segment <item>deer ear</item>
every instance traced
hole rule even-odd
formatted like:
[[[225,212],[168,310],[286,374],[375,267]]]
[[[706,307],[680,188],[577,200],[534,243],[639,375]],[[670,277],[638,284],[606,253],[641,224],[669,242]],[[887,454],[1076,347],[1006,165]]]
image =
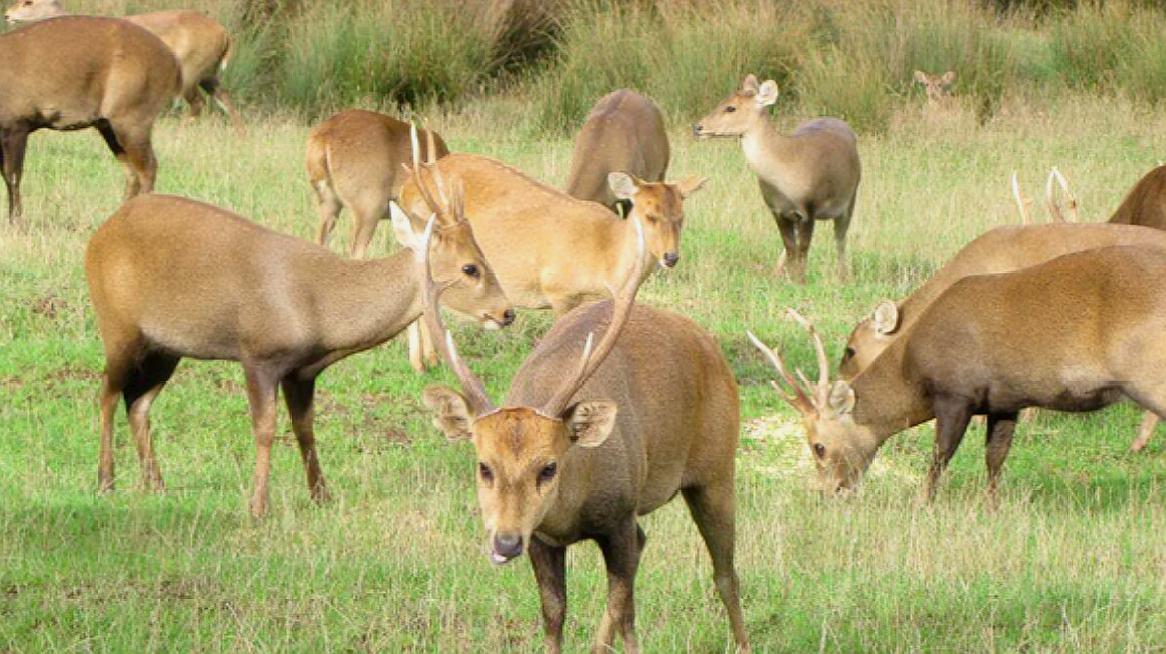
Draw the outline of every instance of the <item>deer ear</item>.
[[[831,386],[827,400],[828,406],[833,415],[838,416],[850,414],[853,410],[856,400],[855,394],[851,386],[846,381],[837,381]]]
[[[622,172],[612,172],[608,174],[608,185],[617,199],[624,200],[630,200],[638,191],[638,185],[635,179],[629,174]]]
[[[408,215],[396,202],[390,202],[389,208],[392,227],[395,238],[401,245],[416,251],[421,239],[421,235],[416,232]]]
[[[450,441],[469,439],[471,435],[470,425],[472,420],[466,399],[459,393],[445,386],[429,386],[423,391],[422,398],[424,404],[435,412],[433,423]]]
[[[759,83],[757,77],[753,74],[748,74],[743,81],[741,89],[742,91],[756,94],[759,88]]]
[[[779,93],[777,83],[773,80],[766,80],[760,87],[755,100],[759,107],[763,107],[773,105],[777,100]]]
[[[574,404],[566,410],[563,420],[566,425],[571,442],[579,447],[590,448],[597,447],[606,441],[613,430],[617,413],[617,406],[614,402],[600,401],[585,401]]]
[[[949,70],[942,76],[941,81],[943,85],[948,86],[952,84],[956,79],[956,75],[955,71]]]
[[[924,72],[920,70],[915,70],[913,76],[915,82],[919,84],[926,85],[929,80],[928,75]]]
[[[709,177],[697,176],[693,175],[686,178],[675,185],[677,190],[683,198],[687,198],[700,189],[708,182]]]
[[[897,305],[893,302],[889,300],[883,300],[876,306],[873,316],[873,321],[876,333],[881,336],[889,335],[897,331],[900,325],[901,319],[900,313]]]

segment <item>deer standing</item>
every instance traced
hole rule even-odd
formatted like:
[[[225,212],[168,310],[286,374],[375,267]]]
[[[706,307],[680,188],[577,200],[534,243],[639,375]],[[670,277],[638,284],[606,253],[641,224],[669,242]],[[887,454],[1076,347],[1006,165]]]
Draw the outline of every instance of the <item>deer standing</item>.
[[[148,409],[183,357],[240,361],[244,369],[257,454],[251,512],[260,517],[267,509],[271,445],[275,434],[277,390],[282,389],[307,475],[310,496],[319,501],[328,498],[314,443],[313,402],[316,378],[325,368],[349,355],[379,345],[396,335],[421,314],[421,269],[412,251],[433,252],[434,268],[450,290],[448,305],[486,323],[510,324],[514,314],[473,238],[456,193],[450,200],[431,207],[441,227],[428,239],[387,258],[368,261],[345,260],[318,245],[265,229],[230,212],[205,204],[173,196],[145,195],[125,203],[90,239],[86,252],[86,274],[107,360],[100,395],[101,434],[99,488],[106,492],[114,487],[113,422],[118,397],[122,396],[138,450],[145,487],[161,491],[163,484],[151,443]],[[412,230],[407,220],[397,229]]]
[[[781,134],[767,116],[767,108],[776,102],[778,95],[777,83],[771,79],[759,85],[756,76],[749,74],[742,85],[692,128],[696,138],[740,138],[747,164],[758,177],[763,198],[779,227],[791,276],[798,283],[805,283],[805,266],[816,220],[833,220],[839,279],[846,279],[845,239],[853,214],[861,172],[856,135],[845,122],[834,118],[819,118],[803,123],[790,135]]]
[[[133,24],[115,19],[91,17],[64,17],[43,21],[0,35],[0,155],[7,192],[10,221],[14,224],[23,212],[20,186],[28,134],[42,128],[67,131],[95,127],[119,161],[126,167],[125,198],[153,190],[157,164],[151,142],[153,124],[181,87],[180,71],[173,55],[156,36]]]
[[[632,257],[615,299],[583,306],[562,318],[542,340],[514,377],[506,404],[499,409],[491,403],[482,384],[459,358],[452,339],[444,329],[435,303],[441,288],[430,285],[424,318],[461,383],[462,393],[445,387],[427,387],[423,400],[436,413],[435,424],[451,439],[471,439],[476,452],[478,497],[494,563],[501,565],[528,551],[540,592],[547,652],[560,652],[566,607],[566,547],[580,540],[596,540],[603,554],[608,574],[608,602],[592,651],[609,652],[618,630],[628,652],[639,652],[634,623],[634,578],[647,539],[636,520],[682,493],[713,560],[715,584],[728,613],[737,648],[748,650],[734,564],[735,512],[734,455],[738,438],[739,411],[736,384],[716,342],[689,319],[672,313],[632,304],[646,264],[645,256]],[[639,232],[638,249],[645,250],[643,232]],[[599,342],[592,347],[595,332],[603,330]],[[634,213],[629,222],[640,225]]]
[[[603,96],[591,110],[576,139],[568,178],[565,189],[568,194],[578,199],[595,201],[626,216],[632,207],[629,199],[617,199],[608,181],[609,173],[622,172],[646,181],[663,182],[670,159],[670,149],[661,111],[649,98],[630,90],[622,89]]]
[[[219,75],[230,59],[232,46],[231,37],[223,25],[201,12],[185,10],[171,10],[126,16],[122,19],[136,24],[159,37],[177,58],[182,74],[183,83],[181,93],[188,105],[191,120],[199,116],[205,103],[200,92],[204,91],[228,114],[237,132],[243,132],[243,124],[226,91],[222,88]],[[11,25],[68,15],[59,0],[18,0],[5,12],[5,18]]]

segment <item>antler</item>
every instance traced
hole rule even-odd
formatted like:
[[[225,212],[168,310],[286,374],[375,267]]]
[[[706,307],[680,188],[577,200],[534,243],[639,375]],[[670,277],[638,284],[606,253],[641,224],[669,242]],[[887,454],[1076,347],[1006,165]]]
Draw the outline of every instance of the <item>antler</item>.
[[[756,336],[752,332],[747,330],[746,334],[751,341],[770,361],[792,393],[786,392],[777,380],[770,380],[773,386],[784,399],[802,414],[812,413],[816,410],[813,401],[798,382],[786,369],[780,356],[765,344]]]
[[[812,323],[793,308],[788,308],[787,314],[810,333],[815,349],[819,371],[819,376],[814,397],[815,405],[820,407],[825,405],[829,395],[829,365],[827,356],[821,339]]]
[[[574,395],[595,371],[613,348],[632,310],[636,294],[644,276],[646,246],[642,223],[638,217],[633,217],[637,240],[637,251],[634,263],[619,292],[609,288],[612,292],[612,315],[607,328],[598,344],[592,349],[594,333],[589,334],[578,366],[575,371],[544,406],[541,411],[545,415],[555,417],[560,415]]]
[[[440,171],[435,164],[434,149],[434,141],[431,130],[427,130],[428,161],[423,164],[420,159],[420,148],[417,130],[415,123],[410,122],[410,137],[412,166],[405,166],[406,171],[412,176],[422,198],[434,213],[440,216],[448,215],[448,223],[455,223],[461,220],[460,212],[456,210],[460,205],[452,205],[444,189],[445,183]],[[433,179],[441,199],[440,204],[425,184],[421,174],[422,168],[427,169]]]
[[[429,219],[417,254],[422,268],[422,282],[423,319],[425,326],[433,337],[437,348],[457,377],[468,400],[470,411],[477,417],[495,410],[480,379],[476,377],[460,357],[458,353],[451,334],[447,331],[442,320],[438,304],[439,297],[454,281],[440,286],[433,280],[429,257],[430,242],[437,217],[432,213]]]
[[[1077,200],[1071,191],[1065,178],[1057,168],[1052,167],[1046,182],[1046,203],[1050,214],[1059,222],[1079,222],[1078,205]],[[1069,209],[1072,216],[1072,220],[1067,220],[1057,204],[1054,197],[1054,190],[1053,186],[1054,178],[1060,186],[1062,190],[1069,198]]]
[[[1016,171],[1012,171],[1011,184],[1013,194],[1021,220],[1021,224],[1026,225],[1031,223],[1030,218],[1026,207],[1027,201],[1022,197],[1019,185]]]
[[[797,379],[788,372],[781,357],[752,333],[747,331],[747,335],[754,345],[768,358],[792,393],[786,392],[776,380],[771,382],[783,398],[803,414],[811,414],[827,404],[829,395],[829,364],[823,344],[813,324],[791,307],[786,313],[809,332],[814,344],[819,371],[817,384],[812,386],[801,370],[796,370]]]

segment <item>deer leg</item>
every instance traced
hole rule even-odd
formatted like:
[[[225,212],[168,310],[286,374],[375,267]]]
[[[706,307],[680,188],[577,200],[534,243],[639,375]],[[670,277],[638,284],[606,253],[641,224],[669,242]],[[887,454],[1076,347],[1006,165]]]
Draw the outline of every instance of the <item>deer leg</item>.
[[[133,367],[139,354],[139,346],[135,341],[117,345],[106,343],[106,363],[99,395],[99,416],[100,428],[98,479],[98,493],[113,491],[115,484],[114,423],[118,401],[122,396]],[[102,332],[112,338],[113,330],[103,324]]]
[[[314,400],[315,378],[306,379],[297,379],[288,374],[281,382],[285,402],[287,406],[305,470],[310,497],[317,503],[329,502],[330,498],[319,462],[315,445],[314,428]]]
[[[150,140],[150,127],[143,128],[112,124],[108,121],[99,121],[97,127],[111,151],[126,169],[126,183],[124,199],[128,199],[140,193],[152,192],[155,180],[157,163]]]
[[[924,499],[928,502],[934,499],[938,481],[961,442],[971,417],[971,411],[966,401],[958,398],[937,398],[934,402],[934,410],[936,417],[936,437],[932,462],[924,485]]]
[[[22,127],[5,128],[0,134],[0,146],[3,152],[3,174],[8,194],[8,203],[10,223],[14,225],[23,214],[23,207],[20,186],[28,135],[29,131]]]
[[[326,245],[329,237],[335,226],[339,214],[342,208],[341,202],[328,181],[324,179],[312,181],[316,208],[319,218],[319,225],[317,235],[317,242],[321,245]]]
[[[566,610],[565,547],[558,547],[545,544],[536,537],[531,537],[528,552],[539,588],[545,640],[544,645],[545,651],[551,654],[559,654],[562,646],[562,633]]]
[[[808,265],[808,254],[813,236],[815,225],[815,221],[809,217],[805,217],[798,220],[796,224],[797,232],[797,256],[800,272],[799,283],[805,284],[805,271]]]
[[[734,564],[735,534],[735,497],[731,476],[727,482],[713,487],[697,487],[683,489],[682,493],[712,559],[715,586],[727,612],[737,651],[747,653],[750,649],[739,598],[739,583]]]
[[[192,123],[200,116],[205,103],[204,99],[198,85],[197,84],[189,87],[183,94],[183,98],[186,102],[188,106],[188,114],[184,122]]]
[[[994,506],[996,502],[998,483],[1002,466],[1008,454],[1012,441],[1017,420],[1017,413],[1008,414],[989,414],[987,421],[985,459],[988,477],[988,494],[990,502]]]
[[[1131,445],[1131,452],[1139,452],[1144,449],[1153,435],[1153,433],[1159,421],[1159,417],[1151,411],[1145,412],[1140,426],[1138,435]]]
[[[238,112],[234,106],[227,91],[223,88],[216,74],[199,82],[199,85],[228,116],[238,136],[242,136],[247,132]]]
[[[836,254],[836,269],[839,282],[846,282],[849,278],[849,268],[848,261],[846,257],[846,238],[853,213],[855,198],[852,197],[851,201],[844,215],[840,216],[834,220],[834,234]]]
[[[385,217],[388,211],[388,201],[380,202],[379,197],[377,202],[361,202],[354,204],[352,208],[355,218],[353,237],[351,247],[351,257],[359,259],[364,258],[373,237],[378,222]]]
[[[153,402],[173,373],[179,361],[179,357],[157,352],[150,352],[143,357],[137,367],[133,370],[129,379],[123,390],[123,394],[128,419],[137,449],[140,463],[143,487],[150,491],[158,492],[164,490],[164,485],[153,448],[150,428],[149,411]]]
[[[424,361],[427,367],[436,367],[439,362],[437,351],[433,342],[433,337],[423,322],[418,322],[421,349]]]
[[[797,237],[796,222],[786,217],[775,214],[775,218],[783,241],[783,259],[780,259],[775,269],[775,274],[781,274],[783,267],[788,267],[791,278],[800,279],[801,271],[798,266],[797,253]]]
[[[617,629],[623,638],[626,654],[636,654],[640,651],[635,633],[634,580],[638,566],[640,550],[639,530],[633,513],[612,532],[597,540],[603,554],[607,571],[608,583],[607,605],[592,650],[596,654],[610,652],[614,644],[614,639]]]
[[[253,434],[257,448],[257,456],[253,484],[253,494],[250,504],[251,514],[257,518],[262,517],[267,511],[269,495],[268,486],[271,450],[276,427],[276,414],[277,376],[257,367],[245,366],[245,372],[249,404],[251,413]]]

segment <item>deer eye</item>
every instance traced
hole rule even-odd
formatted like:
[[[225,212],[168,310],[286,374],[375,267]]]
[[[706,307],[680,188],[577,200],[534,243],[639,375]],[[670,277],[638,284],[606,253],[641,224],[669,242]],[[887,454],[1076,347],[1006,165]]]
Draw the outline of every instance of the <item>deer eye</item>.
[[[821,443],[813,443],[813,450],[815,454],[819,459],[824,458],[826,451],[825,446]]]
[[[493,472],[489,466],[483,462],[479,462],[478,467],[478,472],[481,479],[487,483],[492,483],[494,478]]]
[[[732,105],[725,107],[725,112],[727,113],[731,113],[737,111],[737,107],[733,105]]]
[[[538,483],[543,483],[548,482],[553,479],[557,472],[557,464],[554,462],[550,462],[541,468],[538,474]]]
[[[464,264],[461,269],[464,274],[472,278],[478,278],[480,275],[480,270],[478,266],[474,264]]]
[[[846,347],[844,351],[843,361],[851,359],[855,355],[855,351],[853,347]]]

